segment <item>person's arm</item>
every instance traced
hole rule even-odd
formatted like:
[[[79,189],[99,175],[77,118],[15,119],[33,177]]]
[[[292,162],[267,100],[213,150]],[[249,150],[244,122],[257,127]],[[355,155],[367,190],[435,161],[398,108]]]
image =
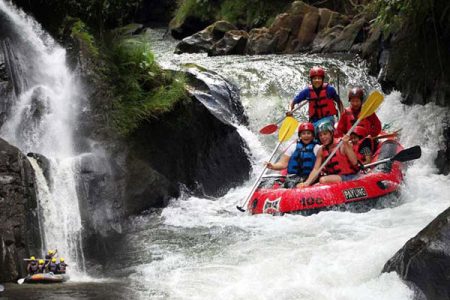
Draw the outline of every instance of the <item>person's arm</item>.
[[[339,138],[343,136],[346,132],[347,125],[347,121],[348,119],[346,114],[344,110],[344,112],[345,113],[341,114],[341,118],[339,120],[337,124],[337,127],[334,136],[337,138]]]
[[[313,168],[313,169],[309,175],[307,180],[298,187],[304,186],[305,187],[306,187],[311,185],[312,181],[316,179],[318,174],[318,172],[322,163],[323,156],[322,152],[323,153],[322,147],[321,146],[317,154],[315,164]]]
[[[358,162],[357,157],[350,142],[350,136],[346,134],[342,138],[343,143],[342,145],[343,153],[345,153],[350,162],[353,166],[356,166]]]
[[[292,115],[292,110],[294,109],[295,105],[309,98],[309,90],[310,89],[306,88],[304,89],[298,93],[290,103],[289,108],[289,112],[288,110],[287,115]]]
[[[289,155],[283,154],[279,161],[273,164],[269,162],[266,163],[267,168],[273,170],[282,170],[286,168],[287,168],[290,157]]]

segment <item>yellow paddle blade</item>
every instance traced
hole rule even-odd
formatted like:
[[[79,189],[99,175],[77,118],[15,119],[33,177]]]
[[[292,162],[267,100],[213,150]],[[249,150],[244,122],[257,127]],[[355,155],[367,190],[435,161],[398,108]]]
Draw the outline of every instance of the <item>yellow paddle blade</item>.
[[[281,142],[288,141],[295,132],[298,126],[298,121],[294,118],[290,116],[289,116],[287,117],[286,117],[281,125],[280,130],[279,128],[278,139]]]
[[[361,111],[358,118],[359,119],[361,120],[371,115],[376,111],[383,101],[384,100],[384,96],[378,91],[373,91],[368,97],[364,104],[362,106]]]

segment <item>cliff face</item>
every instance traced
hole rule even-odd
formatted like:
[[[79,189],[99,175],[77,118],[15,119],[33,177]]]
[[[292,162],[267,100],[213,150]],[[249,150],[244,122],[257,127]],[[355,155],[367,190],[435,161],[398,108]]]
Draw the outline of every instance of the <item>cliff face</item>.
[[[33,255],[39,256],[41,249],[41,242],[37,214],[36,192],[34,186],[34,174],[31,166],[27,158],[16,148],[0,138],[0,281],[11,281],[24,276],[25,267],[26,265],[23,259]]]

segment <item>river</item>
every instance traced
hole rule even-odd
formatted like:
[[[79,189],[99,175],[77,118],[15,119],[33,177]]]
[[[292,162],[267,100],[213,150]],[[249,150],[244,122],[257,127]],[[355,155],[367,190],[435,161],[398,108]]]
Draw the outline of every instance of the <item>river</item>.
[[[269,215],[250,216],[237,210],[235,205],[242,204],[256,178],[277,141],[275,136],[259,136],[258,129],[283,115],[289,101],[299,89],[307,84],[307,72],[312,65],[321,65],[326,68],[330,80],[339,90],[341,97],[345,99],[348,85],[363,85],[367,90],[380,88],[375,78],[370,76],[364,62],[357,58],[345,56],[287,55],[207,57],[202,54],[173,55],[175,41],[163,36],[164,30],[150,30],[148,34],[158,61],[165,68],[178,69],[187,64],[194,63],[216,72],[235,83],[239,87],[241,98],[250,122],[248,127],[236,125],[238,131],[246,142],[253,169],[250,180],[218,199],[192,197],[187,193],[171,201],[168,207],[154,210],[130,219],[123,227],[123,235],[108,261],[105,278],[95,281],[82,275],[74,276],[69,284],[33,288],[7,284],[6,291],[12,299],[40,297],[47,299],[280,299],[412,299],[413,292],[394,273],[380,274],[384,264],[409,239],[415,235],[448,206],[447,196],[450,192],[449,176],[438,175],[433,163],[439,144],[443,141],[441,125],[446,111],[432,104],[424,106],[403,106],[399,92],[388,94],[378,113],[380,118],[391,130],[402,129],[400,140],[405,146],[421,145],[423,153],[422,159],[410,163],[400,197],[391,206],[362,213],[329,211],[306,217],[298,215],[273,216]]]

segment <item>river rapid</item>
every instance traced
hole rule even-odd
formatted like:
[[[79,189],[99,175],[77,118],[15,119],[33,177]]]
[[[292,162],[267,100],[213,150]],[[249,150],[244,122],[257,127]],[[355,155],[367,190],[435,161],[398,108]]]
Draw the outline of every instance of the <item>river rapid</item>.
[[[150,30],[149,35],[158,63],[165,68],[177,70],[188,64],[197,64],[216,72],[239,86],[241,99],[249,119],[249,126],[235,125],[247,145],[253,168],[250,179],[221,198],[193,198],[187,191],[178,199],[173,199],[168,207],[151,211],[131,219],[123,227],[123,234],[105,269],[109,278],[95,279],[75,275],[68,284],[35,287],[6,284],[7,296],[13,299],[87,299],[343,299],[412,299],[413,293],[394,273],[380,274],[384,264],[409,239],[414,236],[448,206],[450,187],[450,177],[438,175],[433,163],[442,137],[442,124],[446,111],[430,103],[425,106],[403,106],[399,92],[388,94],[378,113],[382,122],[392,130],[402,129],[400,140],[406,147],[421,144],[423,154],[421,159],[410,163],[401,195],[393,204],[383,209],[375,209],[362,213],[328,211],[307,217],[296,215],[275,216],[267,215],[251,216],[236,209],[245,199],[277,141],[276,136],[260,136],[258,129],[282,116],[291,98],[307,84],[307,72],[312,65],[321,65],[326,68],[331,82],[345,100],[348,85],[363,85],[367,90],[380,88],[375,78],[368,75],[365,63],[355,57],[308,55],[279,55],[208,57],[202,54],[173,54],[175,43],[161,30]],[[303,119],[307,111],[303,110],[299,118]]]
[[[442,123],[446,111],[432,104],[424,106],[406,106],[401,103],[400,92],[388,94],[378,113],[383,123],[392,130],[402,129],[400,141],[406,147],[421,145],[423,154],[421,159],[410,163],[400,198],[387,208],[358,213],[329,211],[310,216],[288,215],[277,217],[266,215],[251,216],[238,211],[235,206],[243,202],[277,141],[276,136],[263,137],[256,132],[259,128],[279,118],[296,92],[307,84],[307,72],[312,65],[322,65],[327,69],[330,81],[339,89],[342,99],[346,98],[348,86],[360,84],[368,90],[380,88],[373,77],[369,76],[364,63],[357,58],[304,55],[233,56],[219,57],[208,57],[202,54],[173,55],[174,42],[163,36],[162,31],[152,30],[150,36],[158,61],[163,67],[177,69],[187,64],[194,63],[215,71],[239,86],[243,104],[250,121],[249,127],[237,126],[239,132],[248,145],[253,167],[251,179],[219,199],[202,199],[185,194],[179,199],[173,199],[167,208],[132,219],[126,227],[126,234],[116,254],[121,264],[111,273],[128,280],[137,298],[200,299],[412,299],[413,293],[394,273],[380,274],[384,264],[409,239],[414,236],[449,205],[447,196],[450,192],[449,176],[438,175],[433,163],[439,145],[442,141]]]

